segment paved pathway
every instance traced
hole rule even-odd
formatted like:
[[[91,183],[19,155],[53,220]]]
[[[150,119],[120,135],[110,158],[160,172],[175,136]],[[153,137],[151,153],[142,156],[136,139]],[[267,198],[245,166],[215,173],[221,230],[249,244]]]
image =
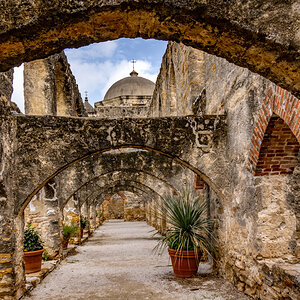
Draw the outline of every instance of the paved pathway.
[[[157,241],[151,239],[151,228],[144,222],[133,222],[111,221],[98,228],[86,244],[77,248],[78,253],[65,259],[58,268],[46,277],[40,285],[32,291],[31,296],[24,299],[40,300],[45,299],[53,300],[64,299],[106,299],[113,300],[117,299],[142,300],[146,299],[153,300],[162,300],[181,299],[191,300],[195,299],[232,300],[243,300],[248,299],[237,291],[232,285],[211,275],[206,277],[197,276],[190,279],[179,279],[174,277],[168,257],[167,251],[160,257],[151,252]]]

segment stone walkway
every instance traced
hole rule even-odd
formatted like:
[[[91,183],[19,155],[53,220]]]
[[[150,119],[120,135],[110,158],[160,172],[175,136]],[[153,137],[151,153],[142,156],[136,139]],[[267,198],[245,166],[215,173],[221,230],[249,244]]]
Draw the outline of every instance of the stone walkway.
[[[229,283],[212,275],[206,276],[199,276],[189,279],[179,279],[174,277],[166,250],[162,256],[158,256],[152,253],[152,249],[156,245],[156,241],[151,239],[151,227],[144,222],[126,222],[113,220],[98,228],[86,244],[77,248],[77,254],[69,257],[63,261],[59,267],[46,277],[40,285],[32,291],[31,295],[23,299],[52,299],[108,299],[159,300],[184,299],[243,300],[248,298],[241,294]]]

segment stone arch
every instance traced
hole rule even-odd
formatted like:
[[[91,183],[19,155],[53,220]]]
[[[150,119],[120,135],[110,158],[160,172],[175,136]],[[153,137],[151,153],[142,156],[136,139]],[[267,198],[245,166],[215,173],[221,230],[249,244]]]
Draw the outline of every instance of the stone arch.
[[[101,199],[102,201],[108,196],[117,192],[122,191],[128,191],[132,192],[139,191],[143,192],[149,195],[149,199],[154,198],[160,198],[161,195],[152,189],[145,185],[134,181],[130,180],[128,181],[124,181],[122,184],[122,181],[112,181],[110,185],[105,187],[99,191],[99,193],[90,200],[90,203],[94,203],[102,195],[104,195]]]
[[[189,179],[194,173],[187,168],[177,163],[172,159],[153,152],[133,150],[133,151],[128,150],[125,152],[116,151],[108,152],[103,155],[96,156],[92,156],[68,168],[55,177],[59,183],[58,188],[59,199],[64,201],[70,197],[70,195],[82,188],[94,179],[96,179],[100,176],[117,171],[121,171],[125,170],[146,173],[159,179],[173,186],[179,186],[182,182],[186,182],[185,178]],[[60,206],[64,206],[61,203]]]
[[[33,196],[50,180],[66,169],[92,156],[101,155],[109,151],[129,148],[153,152],[169,158],[198,174],[214,189],[221,199],[225,199],[223,195],[209,178],[194,165],[203,154],[215,157],[215,152],[209,150],[215,147],[225,137],[223,129],[225,117],[221,116],[213,116],[193,118],[165,118],[161,120],[155,119],[143,119],[138,122],[130,120],[104,120],[84,119],[57,117],[50,117],[16,116],[20,142],[18,144],[18,165],[25,166],[18,174],[16,179],[18,187],[17,191],[15,213],[21,212]],[[218,163],[224,164],[224,158],[219,152],[218,157]],[[202,168],[206,169],[210,166],[203,165]],[[199,156],[191,155],[194,151]],[[33,179],[28,182],[28,178]]]
[[[280,117],[284,122],[290,130],[290,132],[294,135],[296,140],[300,143],[300,101],[295,97],[288,92],[284,90],[279,87],[271,87],[268,92],[265,100],[258,114],[257,120],[255,125],[251,142],[251,148],[249,154],[248,169],[255,175],[259,174],[256,171],[264,139],[264,137],[271,120],[271,118],[276,118],[276,115]],[[260,174],[264,175],[269,174],[269,170]],[[281,129],[286,130],[285,127]],[[275,123],[273,121],[270,123]]]
[[[58,170],[46,180],[29,195],[25,200],[25,201],[17,212],[18,213],[22,213],[23,209],[25,208],[32,198],[48,181],[52,179],[64,170],[75,163],[76,163],[93,155],[102,154],[109,151],[117,149],[121,149],[132,148],[145,150],[154,152],[170,158],[179,164],[189,169],[201,177],[206,184],[209,185],[216,194],[220,199],[224,199],[225,197],[223,194],[211,180],[211,179],[202,172],[192,165],[185,161],[177,157],[173,157],[173,156],[167,153],[153,149],[149,147],[139,147],[131,145],[125,145],[127,146],[123,146],[114,148],[110,148],[94,153],[92,153],[81,158],[72,163],[69,164],[63,167],[62,169]]]
[[[65,48],[78,47],[92,43],[126,37],[131,38],[135,37],[152,38],[177,41],[225,58],[229,61],[255,72],[271,80],[277,84],[299,96],[299,68],[300,62],[297,58],[300,45],[297,36],[298,16],[292,2],[288,1],[284,3],[269,0],[263,5],[253,6],[249,0],[242,7],[239,1],[194,1],[184,0],[156,1],[146,0],[132,1],[122,0],[115,2],[107,0],[99,2],[79,3],[75,2],[55,3],[45,6],[45,3],[34,0],[16,10],[14,5],[1,7],[0,12],[3,17],[0,23],[0,28],[3,28],[0,38],[0,70],[4,71],[23,62],[45,57],[59,52]]]
[[[147,177],[154,179],[156,181],[160,182],[165,186],[167,187],[175,193],[178,193],[177,189],[162,178],[158,178],[158,177],[152,174],[140,170],[130,169],[117,169],[110,172],[102,173],[86,182],[85,182],[74,191],[70,191],[70,192],[69,196],[67,196],[65,201],[61,204],[63,208],[65,205],[74,194],[80,193],[80,191],[85,189],[86,187],[88,191],[87,194],[87,199],[88,199],[95,193],[98,188],[102,188],[103,187],[98,185],[98,182],[105,185],[105,179],[111,177],[113,178],[116,173],[118,177],[123,175],[125,179],[126,178],[136,177],[137,179],[143,175]],[[91,185],[91,188],[88,188],[89,185]],[[90,193],[88,192],[91,191]]]

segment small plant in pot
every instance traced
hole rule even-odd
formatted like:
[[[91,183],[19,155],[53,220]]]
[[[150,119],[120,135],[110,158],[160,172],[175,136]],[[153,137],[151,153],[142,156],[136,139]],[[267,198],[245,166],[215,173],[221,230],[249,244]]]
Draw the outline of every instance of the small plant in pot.
[[[31,227],[31,224],[28,224],[25,229],[24,234],[24,254],[25,272],[26,274],[31,273],[37,272],[41,270],[42,259],[42,255],[44,251],[43,247],[43,243],[38,233],[35,229]]]
[[[156,246],[156,250],[160,250],[165,247],[168,247],[168,251],[171,258],[174,274],[178,277],[190,277],[196,274],[197,272],[201,256],[205,253],[212,255],[214,251],[211,241],[210,229],[213,222],[207,217],[207,203],[201,198],[188,191],[183,191],[177,195],[170,195],[162,199],[159,212],[161,216],[164,215],[169,226],[166,230],[166,234],[164,236],[160,236],[159,244]]]
[[[83,230],[86,228],[87,224],[87,219],[81,215],[80,216],[80,227],[81,233],[80,231],[81,235],[81,239],[83,236]]]
[[[65,251],[67,249],[70,238],[77,234],[78,230],[77,223],[75,221],[71,221],[71,225],[63,224],[63,235],[62,246]]]

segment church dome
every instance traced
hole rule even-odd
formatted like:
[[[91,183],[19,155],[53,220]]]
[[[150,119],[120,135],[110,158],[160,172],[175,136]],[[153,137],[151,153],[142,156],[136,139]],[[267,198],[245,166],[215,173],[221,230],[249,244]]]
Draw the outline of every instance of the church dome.
[[[136,71],[132,71],[129,77],[124,78],[116,82],[109,88],[104,97],[104,100],[107,100],[112,99],[117,97],[128,96],[152,96],[153,92],[154,92],[155,84],[151,81],[145,78],[141,77],[139,77],[137,72]]]

